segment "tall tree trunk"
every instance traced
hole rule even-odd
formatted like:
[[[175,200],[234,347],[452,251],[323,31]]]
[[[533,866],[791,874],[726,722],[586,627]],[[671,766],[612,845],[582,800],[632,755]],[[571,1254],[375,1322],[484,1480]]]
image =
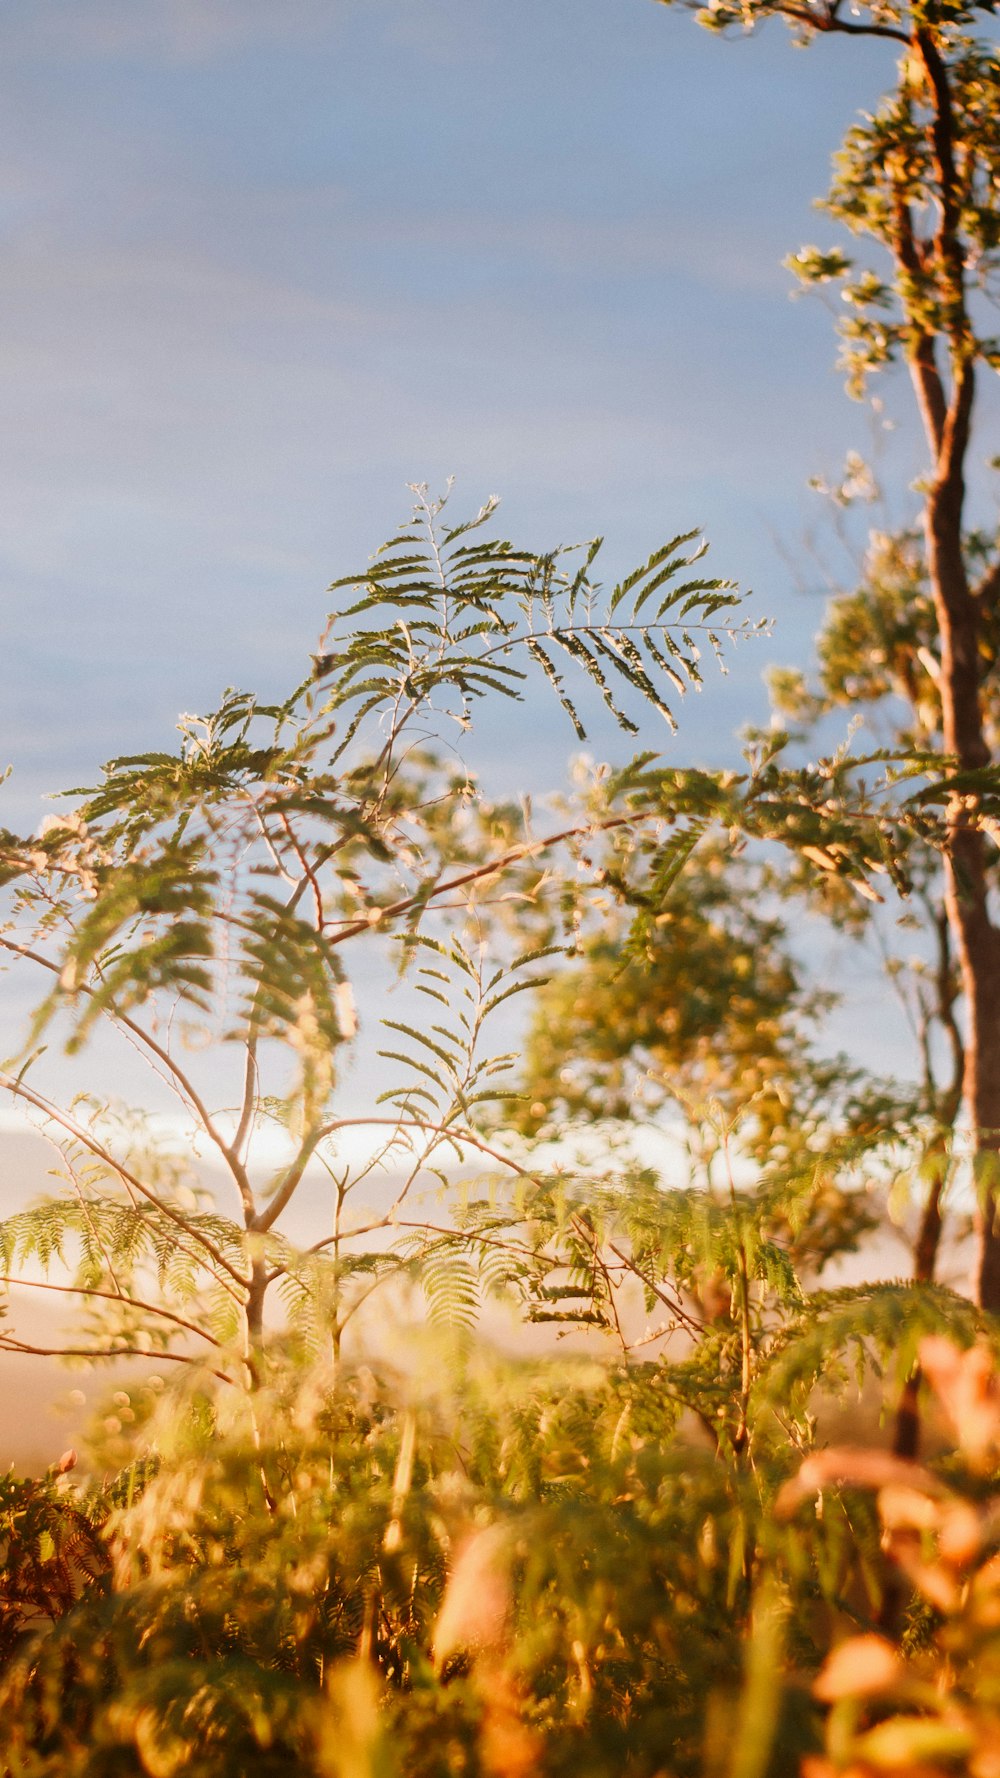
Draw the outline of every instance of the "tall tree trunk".
[[[990,913],[986,838],[975,824],[976,798],[956,795],[949,804],[946,885],[948,912],[956,942],[966,1008],[964,1099],[972,1130],[979,1246],[976,1280],[976,1297],[983,1307],[1000,1314],[1000,1231],[995,1227],[1000,1137],[1000,936]],[[963,771],[978,771],[990,764],[982,711],[979,603],[968,582],[963,541],[964,467],[974,395],[974,374],[970,363],[960,371],[949,409],[937,434],[936,475],[928,495],[924,518],[929,576],[937,614],[941,651],[940,681],[944,745]],[[920,366],[914,365],[915,377],[921,381]]]
[[[914,1252],[914,1282],[929,1283],[934,1279],[943,1226],[942,1201],[949,1168],[949,1147],[947,1135],[941,1131],[924,1159],[931,1173],[928,1196],[923,1211]],[[921,1425],[919,1400],[921,1380],[920,1367],[916,1366],[904,1384],[897,1409],[892,1448],[895,1455],[915,1459],[919,1450]]]
[[[264,1318],[264,1304],[267,1286],[267,1269],[263,1259],[258,1256],[253,1259],[244,1312],[245,1324],[245,1357],[252,1379],[258,1381],[258,1361],[263,1340]]]
[[[956,163],[956,122],[950,72],[932,27],[918,23],[911,44],[924,67],[930,99],[929,152],[934,171],[939,218],[933,241],[917,245],[908,202],[897,200],[893,246],[901,274],[918,288],[927,266],[936,265],[941,299],[936,331],[929,330],[926,310],[907,305],[910,325],[910,368],[932,458],[932,478],[923,512],[927,562],[940,639],[940,688],[944,747],[963,772],[978,772],[991,763],[983,712],[980,603],[969,583],[964,542],[965,469],[975,394],[976,342],[968,311],[960,181]],[[996,1226],[1000,1114],[1000,935],[990,914],[987,841],[976,820],[977,797],[956,793],[947,809],[946,899],[958,955],[966,1012],[963,1095],[972,1135],[979,1246],[975,1285],[980,1306],[1000,1314],[1000,1233]],[[947,358],[950,389],[938,360],[939,349]]]

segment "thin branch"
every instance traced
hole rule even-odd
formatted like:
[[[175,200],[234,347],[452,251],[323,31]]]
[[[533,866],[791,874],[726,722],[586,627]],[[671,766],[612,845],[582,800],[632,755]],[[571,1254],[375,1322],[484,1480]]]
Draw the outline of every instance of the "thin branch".
[[[905,33],[888,26],[859,24],[837,19],[835,23],[818,26],[817,28],[826,33],[832,33],[886,38],[909,46],[910,39]]]
[[[905,32],[892,26],[874,23],[867,24],[843,20],[839,12],[839,0],[834,0],[819,12],[811,10],[808,6],[795,4],[790,1],[786,4],[780,4],[774,9],[779,16],[793,21],[821,34],[842,34],[862,36],[884,37],[909,46],[910,38]],[[701,0],[686,0],[691,11],[700,11]]]
[[[259,1089],[259,1071],[257,1061],[258,1033],[255,1027],[248,1031],[245,1048],[244,1086],[237,1127],[231,1147],[245,1165],[246,1147],[251,1130]]]
[[[277,850],[275,843],[268,832],[258,803],[248,793],[248,800],[258,824],[260,835],[271,858],[277,873],[285,882],[293,888],[297,887],[297,880],[285,867]],[[287,822],[286,815],[283,824]]]
[[[596,620],[585,624],[562,624],[555,622],[549,627],[540,631],[533,630],[513,633],[476,656],[476,665],[496,654],[503,654],[531,642],[553,642],[564,636],[604,636],[607,630],[616,635],[636,635],[643,637],[655,630],[681,627],[667,623],[603,623]],[[685,633],[706,633],[733,637],[744,633],[741,624],[721,618],[718,622],[686,621],[683,626]]]
[[[859,23],[843,19],[841,12],[841,0],[830,0],[819,19],[805,8],[791,7],[780,9],[786,15],[814,23],[817,30],[826,33],[839,33],[853,35],[886,37],[909,45],[909,36],[900,29],[878,23]]]
[[[333,1184],[336,1192],[336,1204],[333,1232],[314,1247],[307,1249],[308,1253],[323,1250],[350,1238],[354,1231],[345,1232],[341,1226],[340,1219],[345,1199],[349,1191],[353,1191],[383,1163],[387,1154],[391,1152],[393,1141],[391,1136],[359,1171],[351,1175],[349,1168],[336,1175],[327,1158],[315,1150],[315,1156]],[[276,1264],[267,1277],[268,1287],[278,1279],[289,1274],[289,1264]],[[402,1193],[398,1195],[386,1216],[391,1219],[392,1213],[402,1200]]]
[[[477,1231],[430,1223],[424,1220],[403,1220],[397,1225],[402,1228],[448,1237],[457,1243],[469,1243],[484,1247],[489,1247],[537,1261],[541,1258],[552,1265],[556,1263],[554,1256],[546,1255],[526,1242],[499,1235],[487,1235]]]
[[[322,932],[325,923],[321,888],[314,867],[310,865],[306,852],[295,832],[287,812],[282,810],[279,814],[283,826],[303,872],[313,891],[317,930]]]
[[[319,1143],[344,1130],[354,1128],[383,1128],[418,1131],[458,1147],[468,1147],[535,1184],[539,1183],[537,1174],[469,1132],[449,1125],[421,1119],[361,1116],[334,1120],[314,1131],[304,1139],[277,1192],[252,1225],[255,1232],[265,1232],[273,1226],[301,1181],[303,1174]],[[392,1210],[403,1200],[410,1185],[436,1144],[432,1142],[425,1150],[415,1171],[382,1220],[352,1234],[365,1233],[387,1225],[392,1219]]]
[[[247,1227],[254,1232],[267,1232],[273,1227],[297,1189],[319,1142],[323,1139],[325,1132],[323,1127],[318,1127],[304,1137],[294,1160],[287,1169],[281,1182],[268,1203],[258,1211]]]
[[[400,1257],[394,1271],[387,1270],[375,1276],[367,1287],[361,1291],[338,1319],[338,1329],[341,1334],[356,1314],[374,1294],[387,1280],[396,1276],[405,1267],[405,1261]]]
[[[157,1363],[164,1361],[178,1363],[205,1370],[222,1382],[231,1385],[235,1381],[231,1376],[189,1355],[164,1350],[152,1351],[137,1348],[45,1347],[16,1340],[10,1335],[0,1333],[0,1350],[41,1357],[103,1359],[140,1358]]]
[[[535,857],[568,840],[633,826],[642,821],[662,818],[661,811],[652,809],[600,821],[581,824],[536,841],[520,843],[486,863],[385,906],[372,909],[376,924],[397,918],[418,906],[428,905],[439,897],[471,883],[501,873],[517,862]],[[331,945],[338,944],[371,929],[373,922],[368,916],[344,924],[328,941]]]
[[[197,1243],[210,1258],[244,1291],[247,1287],[247,1281],[212,1240],[159,1196],[107,1150],[92,1134],[70,1117],[53,1106],[22,1081],[0,1069],[0,1086],[28,1102],[81,1143],[98,1159],[149,1202],[185,1235]]]
[[[913,345],[909,356],[911,375],[929,447],[936,463],[940,454],[946,424],[948,405],[935,350],[934,339],[925,327],[918,326],[908,308],[905,316],[912,329]],[[892,246],[899,264],[918,288],[923,274],[923,265],[914,235],[911,210],[901,193],[897,192],[895,196]]]
[[[197,1116],[206,1134],[222,1155],[230,1169],[244,1204],[254,1208],[250,1182],[235,1144],[228,1144],[217,1128],[207,1106],[189,1076],[163,1045],[128,1014],[118,1009],[105,1009],[107,1017],[130,1033],[155,1056],[168,1071],[179,1092]],[[62,972],[59,964],[39,953],[6,937],[0,936],[0,947],[38,965],[57,976]],[[81,982],[74,991],[95,999],[95,990]]]
[[[703,1333],[705,1323],[690,1314],[683,1306],[679,1298],[649,1275],[636,1261],[634,1257],[626,1253],[612,1242],[608,1242],[609,1249],[649,1290],[668,1309],[693,1333],[698,1334]]]
[[[12,1285],[21,1287],[111,1301],[168,1320],[182,1329],[192,1333],[223,1351],[222,1343],[203,1328],[170,1310],[124,1293],[119,1290],[114,1292],[87,1285],[63,1285],[47,1281],[34,1280],[20,1276],[0,1274],[0,1284]]]

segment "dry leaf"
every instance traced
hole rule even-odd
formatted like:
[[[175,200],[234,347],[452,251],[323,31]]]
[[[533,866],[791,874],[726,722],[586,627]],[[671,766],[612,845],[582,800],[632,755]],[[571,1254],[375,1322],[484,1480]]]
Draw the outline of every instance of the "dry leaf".
[[[941,1482],[923,1466],[889,1454],[860,1447],[842,1446],[811,1454],[804,1462],[796,1475],[788,1480],[779,1491],[775,1505],[776,1515],[780,1518],[790,1517],[802,1503],[832,1486],[846,1486],[876,1489],[892,1487],[909,1489],[939,1497],[946,1492]]]
[[[439,1667],[450,1655],[458,1652],[497,1649],[504,1643],[512,1601],[509,1567],[509,1538],[505,1526],[494,1526],[474,1534],[461,1546],[451,1573],[435,1628],[432,1647],[434,1662]]]
[[[826,1703],[842,1698],[870,1696],[889,1689],[899,1677],[903,1664],[895,1648],[884,1638],[875,1634],[866,1634],[844,1641],[830,1654],[813,1686],[815,1696]]]
[[[953,1424],[961,1451],[979,1470],[990,1466],[1000,1448],[1000,1393],[993,1357],[986,1345],[978,1344],[963,1351],[943,1336],[929,1336],[920,1343],[919,1355],[920,1364],[944,1411]]]

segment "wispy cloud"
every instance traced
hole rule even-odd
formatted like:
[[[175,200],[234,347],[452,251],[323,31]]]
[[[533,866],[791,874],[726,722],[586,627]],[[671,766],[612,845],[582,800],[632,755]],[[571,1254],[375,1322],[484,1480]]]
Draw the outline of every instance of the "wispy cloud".
[[[314,0],[8,0],[1,27],[9,93],[0,117],[0,602],[5,647],[0,655],[1,756],[20,763],[4,807],[26,809],[41,786],[85,779],[113,751],[157,742],[180,707],[205,707],[224,683],[290,677],[323,621],[327,580],[361,560],[403,513],[406,482],[456,474],[470,502],[497,487],[508,497],[506,524],[543,545],[607,528],[626,559],[686,523],[708,527],[720,569],[761,578],[753,557],[754,513],[802,475],[818,419],[801,403],[803,312],[784,305],[777,259],[787,237],[776,179],[741,213],[719,119],[695,136],[682,65],[650,59],[667,42],[658,8],[610,9],[600,0]],[[665,80],[675,97],[666,123],[653,105]]]

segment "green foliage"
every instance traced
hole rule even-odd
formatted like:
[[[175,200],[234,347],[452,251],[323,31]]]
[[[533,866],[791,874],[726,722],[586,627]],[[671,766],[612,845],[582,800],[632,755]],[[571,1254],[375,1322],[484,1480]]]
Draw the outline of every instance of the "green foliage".
[[[189,1153],[96,1096],[63,1110],[44,1090],[45,1052],[30,1048],[7,1087],[41,1116],[60,1153],[60,1190],[0,1225],[5,1279],[34,1264],[86,1306],[77,1355],[168,1362],[181,1382],[162,1409],[152,1388],[120,1392],[94,1433],[104,1484],[11,1484],[18,1520],[4,1560],[19,1598],[0,1682],[4,1778],[292,1772],[353,1778],[517,1778],[532,1772],[765,1778],[820,1744],[819,1711],[783,1664],[816,1670],[842,1614],[870,1628],[890,1597],[873,1512],[832,1510],[808,1539],[774,1512],[778,1492],[816,1442],[817,1390],[853,1363],[909,1385],[919,1332],[976,1327],[968,1304],[911,1286],[818,1293],[814,1276],[872,1227],[872,1181],[887,1182],[920,1134],[921,1104],[809,1049],[810,1022],[826,1003],[803,985],[758,851],[773,846],[870,901],[873,875],[907,888],[907,847],[939,834],[935,755],[840,755],[790,766],[784,736],[751,748],[743,773],[669,768],[650,753],[594,778],[557,832],[489,806],[410,729],[466,719],[477,697],[520,692],[518,659],[577,666],[621,715],[609,670],[663,715],[650,674],[696,681],[695,626],[725,621],[731,596],[712,582],[682,581],[689,538],[676,539],[598,607],[591,548],[578,572],[446,531],[431,510],[423,548],[409,532],[349,586],[360,595],[328,634],[316,675],[280,708],[231,693],[215,717],[183,720],[180,753],[115,761],[77,814],[10,848],[8,954],[54,982],[30,1041],[61,1029],[76,1050],[106,1021],[152,1062],[226,1172],[230,1209],[207,1193]],[[547,1149],[573,1112],[618,1112],[640,1064],[686,1121],[684,1164],[673,1178],[582,1143],[573,1161]],[[387,945],[422,1012],[384,1018],[382,1058],[398,1072],[376,1112],[344,1113],[336,1074],[367,1008],[347,945]],[[427,1325],[453,1338],[393,1382],[350,1367],[343,1349],[376,1289],[417,1290]],[[503,1364],[474,1343],[474,1323],[506,1302],[531,1329],[590,1341],[579,1361]],[[511,1053],[489,1054],[486,1027],[530,989],[539,995],[526,1114],[516,1106]],[[400,1172],[388,1207],[352,1207],[378,1162],[343,1159],[337,1144],[360,1124],[381,1132]],[[216,1111],[199,1085],[192,1036],[207,1029],[236,1065],[235,1111]],[[302,1252],[282,1220],[310,1167],[329,1182],[329,1220]],[[286,1148],[279,1166],[255,1156],[260,1136],[278,1130]],[[437,1211],[417,1198],[429,1179],[441,1191]],[[567,932],[576,956],[562,975],[557,956]],[[0,1346],[30,1350],[7,1325]],[[531,1109],[546,1078],[545,1118]]]
[[[695,531],[675,536],[614,588],[605,603],[591,573],[603,540],[597,539],[586,549],[582,563],[569,573],[561,566],[563,554],[527,555],[506,542],[465,541],[493,515],[493,501],[475,518],[433,537],[429,551],[421,534],[409,528],[379,551],[363,575],[343,577],[330,589],[358,591],[362,595],[332,620],[314,670],[319,681],[334,680],[330,710],[350,709],[350,720],[335,757],[342,754],[366,716],[388,706],[418,709],[442,693],[458,694],[457,720],[467,724],[471,704],[489,693],[520,700],[526,673],[510,659],[526,651],[555,689],[581,740],[586,736],[576,706],[564,686],[565,669],[575,664],[596,686],[621,727],[636,733],[636,725],[619,700],[616,679],[673,724],[671,709],[657,683],[665,677],[678,693],[698,678],[699,649],[690,632],[702,631],[717,652],[737,598],[733,582],[700,577],[676,579],[703,557],[706,547]],[[435,521],[441,508],[423,501],[423,514]]]
[[[403,1202],[481,1144],[481,1111],[504,1094],[509,1058],[486,1051],[483,1028],[513,996],[537,983],[547,943],[483,955],[477,905],[500,883],[556,852],[568,836],[499,829],[485,849],[470,840],[476,785],[443,749],[484,695],[519,701],[532,685],[551,683],[581,734],[580,687],[592,689],[629,731],[643,705],[672,722],[669,697],[699,681],[698,651],[758,628],[738,616],[733,585],[695,573],[705,550],[692,533],[677,536],[606,594],[595,577],[599,546],[537,554],[488,535],[494,503],[457,527],[421,492],[412,522],[359,573],[334,582],[339,600],[310,677],[279,705],[231,689],[212,715],[181,718],[179,750],[115,758],[69,814],[48,818],[30,840],[5,836],[2,863],[9,905],[0,943],[10,963],[48,980],[24,1053],[3,1075],[4,1086],[36,1114],[61,1155],[64,1190],[0,1228],[6,1277],[32,1260],[69,1270],[69,1287],[87,1300],[94,1356],[156,1349],[179,1365],[209,1364],[222,1377],[259,1365],[267,1294],[282,1293],[294,1338],[338,1349],[344,1330],[380,1281],[413,1274],[406,1258],[386,1259]],[[76,1053],[110,1025],[170,1088],[191,1131],[223,1166],[230,1201],[206,1201],[195,1169],[165,1170],[155,1145],[127,1136],[120,1114],[98,1094],[67,1111],[47,1091],[45,1043],[57,1035]],[[334,1098],[366,1008],[347,965],[355,944],[388,953],[440,1017],[386,1019],[383,1057],[398,1073],[383,1095],[386,1116],[344,1116]],[[378,1164],[343,1165],[338,1150],[345,1131],[385,1128],[387,1153],[405,1169],[395,1202],[358,1233],[347,1202]],[[281,1232],[283,1215],[309,1169],[327,1171],[334,1214],[308,1254],[298,1254]],[[231,1089],[219,1109],[199,1081],[197,1050],[208,1036],[231,1065]],[[278,1130],[288,1158],[276,1169],[257,1156]]]
[[[752,746],[743,773],[673,768],[649,753],[594,776],[561,828],[488,806],[428,742],[427,726],[465,725],[478,697],[520,695],[532,659],[579,720],[563,676],[576,667],[628,726],[611,674],[662,716],[670,712],[656,684],[698,683],[697,629],[716,646],[733,598],[719,583],[681,577],[697,557],[679,537],[600,602],[591,547],[579,568],[442,530],[439,509],[425,508],[426,535],[407,531],[346,585],[358,596],[330,628],[314,676],[280,707],[231,692],[214,717],[182,720],[180,752],[114,761],[76,813],[9,847],[7,955],[50,979],[30,1043],[61,1030],[76,1051],[108,1022],[170,1082],[192,1128],[225,1168],[230,1207],[207,1193],[190,1154],[96,1095],[65,1110],[45,1091],[45,1051],[30,1046],[6,1086],[41,1117],[59,1152],[60,1190],[0,1225],[4,1278],[71,1293],[84,1304],[84,1330],[67,1355],[169,1362],[180,1379],[172,1414],[151,1390],[121,1391],[95,1431],[94,1455],[116,1481],[17,1495],[37,1513],[8,1545],[8,1570],[43,1618],[29,1642],[16,1618],[0,1695],[9,1778],[51,1773],[440,1775],[772,1773],[819,1741],[816,1707],[778,1674],[790,1642],[806,1670],[819,1664],[837,1612],[870,1624],[888,1596],[871,1516],[832,1512],[810,1541],[774,1517],[775,1494],[815,1441],[816,1390],[852,1362],[876,1371],[894,1354],[906,1388],[920,1330],[972,1329],[968,1307],[942,1291],[815,1291],[814,1276],[873,1226],[871,1182],[886,1183],[920,1135],[925,1106],[811,1049],[810,1025],[828,1002],[805,988],[774,898],[769,847],[871,902],[879,876],[907,889],[909,849],[937,841],[940,760],[911,750],[788,763],[785,736]],[[572,1161],[548,1150],[572,1117],[625,1111],[639,1069],[684,1120],[683,1164],[672,1178],[582,1142]],[[344,1113],[338,1073],[368,1008],[348,945],[387,946],[422,1011],[383,1019],[382,1059],[397,1072],[375,1112]],[[401,1383],[352,1372],[343,1348],[376,1290],[417,1291],[427,1322],[457,1342]],[[506,1302],[530,1328],[588,1339],[593,1356],[558,1366],[503,1366],[473,1344],[474,1323]],[[510,1053],[489,1054],[487,1026],[529,989],[539,997],[519,1107]],[[359,1124],[380,1132],[399,1172],[388,1207],[355,1208],[379,1158],[352,1165],[338,1145]],[[282,1219],[310,1167],[328,1181],[329,1219],[303,1252]],[[207,1031],[236,1065],[235,1110],[216,1110],[197,1081],[197,1036]],[[286,1149],[279,1166],[256,1157],[260,1137],[278,1131]],[[428,1180],[440,1189],[436,1211],[417,1196]],[[32,1349],[5,1325],[0,1346]]]
[[[596,578],[600,540],[578,551],[526,551],[490,533],[494,504],[457,526],[420,489],[412,522],[332,590],[338,601],[305,681],[275,705],[231,689],[210,716],[181,718],[178,749],[120,758],[33,837],[0,834],[4,955],[47,983],[26,1047],[1,1076],[58,1150],[56,1191],[0,1224],[3,1280],[78,1298],[84,1327],[65,1355],[170,1364],[178,1385],[118,1391],[91,1437],[92,1480],[7,1478],[0,1488],[1,1778],[316,1774],[316,1778],[619,1778],[831,1778],[832,1773],[995,1777],[997,1391],[990,1320],[932,1279],[965,1058],[940,860],[960,914],[971,878],[955,874],[956,831],[989,891],[1000,811],[995,748],[996,540],[961,532],[961,484],[975,361],[998,362],[970,297],[995,273],[1000,237],[997,57],[971,35],[978,7],[713,0],[700,17],[715,29],[783,16],[802,39],[835,32],[888,37],[903,51],[894,90],[849,130],[825,209],[880,260],[860,268],[842,246],[804,249],[789,263],[805,285],[841,285],[843,360],[852,393],[900,356],[910,363],[933,450],[924,532],[873,533],[858,584],[834,603],[820,641],[817,682],[786,672],[773,688],[781,712],[801,730],[846,707],[889,712],[889,744],[801,761],[800,734],[751,735],[743,769],[709,773],[642,753],[619,768],[597,767],[561,815],[487,804],[448,747],[487,697],[515,706],[545,686],[582,740],[587,698],[630,734],[701,682],[701,657],[751,633],[731,582],[703,577],[696,533],[678,533],[606,594]],[[788,927],[793,897],[860,935],[891,894],[910,899],[938,948],[912,971],[923,1078],[907,1085],[871,1078],[821,1047],[831,996],[811,989]],[[173,1144],[96,1091],[66,1108],[48,1085],[46,1042],[80,1052],[110,1027],[171,1087],[190,1135]],[[898,1431],[918,1424],[922,1376],[953,1423],[958,1450],[933,1470],[879,1451],[823,1449],[829,1400],[883,1379]],[[915,1178],[928,1187],[914,1281],[821,1288],[824,1269],[857,1246]],[[394,1071],[375,1111],[344,1091],[358,1030],[378,999],[353,946],[407,979],[412,1002],[381,1020],[381,1060]],[[404,1375],[359,1365],[367,1304],[380,1289],[410,1315]],[[953,756],[952,619],[968,595],[978,742]],[[475,1339],[475,1322],[514,1305],[521,1334],[577,1341],[576,1357],[503,1361]],[[284,1217],[310,1170],[326,1187],[326,1219],[303,1251]],[[670,1115],[676,1158],[643,1165],[614,1128]],[[856,456],[831,494],[839,511],[876,498],[875,479]],[[491,1054],[488,1032],[532,992],[527,1042]],[[231,1090],[216,1107],[198,1071],[206,1039],[231,1068]],[[226,1199],[207,1193],[191,1145],[223,1167]],[[939,503],[951,498],[952,583],[946,598]],[[352,1163],[349,1138],[362,1125],[385,1146]],[[367,1193],[383,1160],[395,1170],[389,1201]],[[5,1320],[0,1348],[36,1351]]]
[[[16,1478],[10,1473],[0,1478],[0,1574],[0,1665],[6,1666],[40,1626],[64,1616],[85,1592],[96,1597],[104,1592],[111,1565],[91,1501],[73,1497],[66,1477],[76,1458],[69,1452],[57,1469],[39,1480]]]
[[[995,1766],[998,1728],[997,1565],[995,1546],[998,1422],[995,1356],[984,1341],[965,1347],[934,1336],[921,1342],[920,1361],[940,1427],[952,1448],[946,1460],[931,1467],[858,1448],[833,1449],[810,1458],[778,1498],[777,1511],[787,1518],[831,1485],[856,1502],[865,1493],[876,1496],[882,1545],[914,1593],[903,1635],[855,1634],[838,1641],[813,1684],[813,1693],[826,1709],[825,1740],[828,1756],[805,1762],[806,1778],[824,1778],[844,1768],[902,1778],[915,1770],[936,1778],[960,1768],[978,1776]]]
[[[760,913],[751,873],[719,843],[702,846],[661,900],[643,884],[633,862],[611,857],[601,868],[601,888],[583,912],[592,930],[579,936],[574,966],[554,974],[535,1002],[525,1062],[524,1121],[527,1128],[556,1127],[568,1117],[650,1115],[667,1102],[718,1099],[730,1112],[753,1101],[761,1123],[784,1121],[779,1107],[764,1107],[764,1097],[780,1100],[793,1069],[793,1053],[802,1042],[803,992],[779,922]]]
[[[14,1774],[65,1771],[229,1774],[248,1770],[346,1773],[341,1687],[361,1659],[376,1675],[380,1701],[362,1771],[408,1774],[523,1770],[544,1744],[545,1771],[655,1773],[667,1757],[678,1774],[699,1772],[706,1708],[730,1709],[739,1693],[740,1644],[755,1592],[749,1577],[764,1523],[760,1485],[674,1436],[675,1414],[654,1365],[629,1373],[578,1365],[512,1370],[483,1355],[438,1367],[439,1389],[399,1411],[369,1381],[331,1395],[321,1383],[255,1407],[264,1436],[215,1420],[173,1447],[158,1473],[104,1517],[114,1585],[61,1608],[55,1623],[9,1663],[2,1685],[5,1769]]]
[[[977,331],[968,294],[990,289],[1000,243],[997,179],[1000,161],[995,122],[1000,96],[1000,69],[993,44],[973,35],[979,16],[993,11],[992,5],[931,5],[895,0],[845,9],[840,0],[801,4],[786,0],[713,0],[698,12],[699,21],[714,31],[751,30],[771,17],[783,18],[800,44],[836,34],[887,38],[901,47],[897,82],[875,110],[852,124],[836,157],[833,185],[821,207],[852,235],[875,247],[880,257],[876,267],[859,267],[840,245],[804,247],[785,262],[805,287],[840,283],[844,308],[838,326],[849,393],[862,397],[869,378],[900,358],[937,372],[930,341],[944,341],[951,371],[959,378],[975,359],[996,366],[997,341]]]
[[[924,1338],[918,1353],[957,1426],[961,1452],[932,1471],[875,1449],[815,1450],[770,1433],[756,1442],[754,1461],[692,1433],[678,1411],[675,1365],[502,1361],[480,1346],[424,1347],[421,1385],[315,1372],[228,1407],[185,1392],[148,1428],[160,1457],[110,1483],[73,1489],[67,1480],[9,1486],[5,1582],[36,1565],[43,1622],[4,1646],[0,1692],[5,1728],[0,1767],[7,1775],[196,1773],[211,1778],[252,1771],[391,1778],[446,1774],[687,1774],[794,1771],[801,1756],[816,1762],[825,1724],[834,1759],[846,1736],[869,1735],[890,1700],[908,1724],[961,1721],[967,1740],[986,1742],[994,1698],[968,1692],[969,1662],[994,1659],[991,1486],[996,1456],[996,1396],[985,1348],[956,1345]],[[913,1588],[912,1630],[896,1652],[881,1631],[896,1575]],[[890,1651],[876,1671],[828,1651],[848,1635]],[[73,1550],[78,1575],[55,1587],[53,1552]],[[755,1393],[751,1415],[779,1428],[776,1404]],[[921,1673],[937,1661],[938,1692],[921,1691]]]

